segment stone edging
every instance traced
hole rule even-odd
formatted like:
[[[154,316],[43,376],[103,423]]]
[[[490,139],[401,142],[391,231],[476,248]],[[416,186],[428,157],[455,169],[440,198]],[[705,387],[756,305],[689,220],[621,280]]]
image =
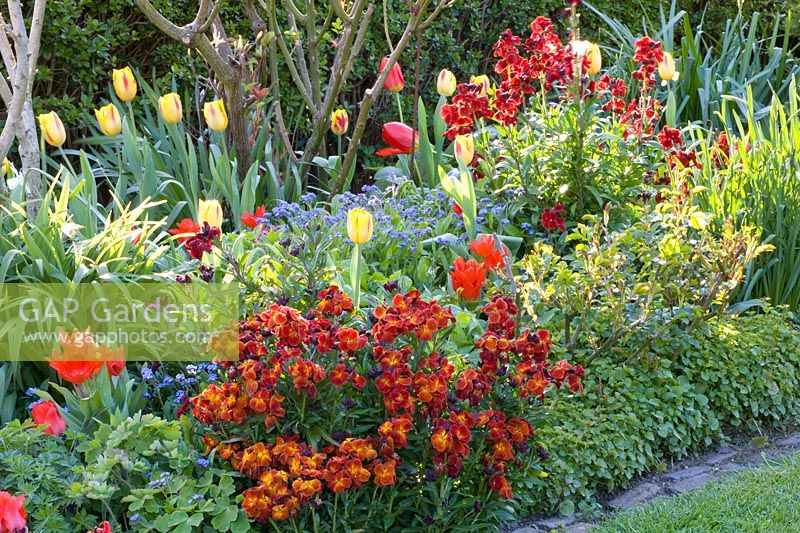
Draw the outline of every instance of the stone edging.
[[[761,446],[754,445],[752,441],[746,444],[722,446],[710,453],[678,462],[675,467],[666,472],[652,475],[640,479],[623,492],[610,496],[604,500],[604,510],[610,512],[624,510],[660,498],[686,493],[731,474],[760,466],[767,460],[779,458],[800,450],[800,430]],[[568,533],[583,533],[592,530],[592,523],[585,521],[586,517],[573,515],[566,517],[557,517],[545,519],[535,519],[506,528],[512,533],[542,533],[548,531],[564,531]]]

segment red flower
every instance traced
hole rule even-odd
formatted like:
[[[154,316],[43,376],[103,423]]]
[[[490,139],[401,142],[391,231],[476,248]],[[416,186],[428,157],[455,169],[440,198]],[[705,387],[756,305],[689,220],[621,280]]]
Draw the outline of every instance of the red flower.
[[[463,211],[461,207],[458,203],[454,201],[452,204],[452,209],[455,214],[459,216],[463,216]]]
[[[454,290],[459,291],[462,298],[468,301],[475,301],[479,299],[481,289],[486,279],[486,272],[484,266],[471,259],[466,262],[462,257],[458,257],[454,263],[453,268],[450,274]]]
[[[444,105],[441,110],[441,116],[450,128],[446,132],[447,139],[452,140],[459,134],[467,134],[472,133],[476,119],[492,117],[488,99],[481,84],[473,83],[459,84],[451,104]]]
[[[4,491],[0,491],[0,532],[5,533],[12,533],[16,531],[21,531],[26,529],[26,512],[24,508],[24,503],[25,495],[14,496]]]
[[[256,228],[259,224],[258,219],[264,218],[266,211],[265,206],[260,206],[256,208],[255,212],[251,214],[250,211],[245,211],[244,215],[240,217],[240,221],[247,227],[251,229]]]
[[[201,230],[201,227],[189,218],[185,218],[177,223],[175,228],[168,231],[174,235],[178,235],[177,241],[182,244],[193,237],[197,232]]]
[[[61,378],[75,385],[80,385],[98,373],[101,367],[105,364],[104,361],[85,361],[63,360],[54,359],[49,361],[49,365],[56,371]]]
[[[378,486],[388,486],[396,484],[396,473],[395,468],[396,464],[394,460],[390,460],[384,463],[376,463],[374,467],[374,483]]]
[[[92,530],[91,530],[86,533],[112,533],[111,525],[108,521],[104,521],[101,523],[96,527]]]
[[[35,404],[31,410],[31,414],[34,421],[38,426],[47,425],[42,430],[44,433],[56,436],[62,435],[66,428],[66,423],[60,414],[56,405],[53,401],[48,400]]]
[[[110,360],[106,361],[106,365],[108,372],[110,376],[117,376],[125,369],[126,365],[125,360]]]
[[[330,373],[329,378],[332,384],[336,386],[340,386],[347,382],[349,374],[343,364],[338,364]]]
[[[496,241],[494,235],[484,235],[478,240],[470,242],[470,250],[478,256],[482,258],[484,267],[489,270],[495,270],[504,265],[504,255],[510,257],[509,251],[507,247],[502,244],[502,252],[500,246],[496,246]]]
[[[513,498],[513,493],[510,485],[507,479],[503,476],[495,476],[489,479],[489,485],[491,489],[502,497],[508,499]]]
[[[418,133],[405,124],[398,122],[391,122],[383,125],[382,130],[382,137],[385,142],[391,146],[391,148],[384,148],[376,152],[377,155],[382,157],[403,154],[410,154],[417,150],[418,146]]]
[[[401,69],[399,63],[396,62],[392,67],[384,83],[384,88],[391,92],[398,92],[402,90],[404,86],[404,77]],[[381,60],[379,72],[383,73],[389,58],[386,57]]]
[[[553,208],[548,208],[544,209],[541,215],[541,222],[544,229],[552,231],[557,230],[562,232],[566,231],[565,218],[559,216],[564,213],[564,206],[558,202]]]
[[[682,145],[681,134],[679,129],[664,126],[658,135],[658,139],[664,151],[668,151],[675,147],[679,147]]]
[[[192,258],[200,260],[205,252],[211,252],[213,245],[213,241],[221,235],[221,230],[217,227],[212,227],[206,222],[201,230],[184,242],[184,246]]]

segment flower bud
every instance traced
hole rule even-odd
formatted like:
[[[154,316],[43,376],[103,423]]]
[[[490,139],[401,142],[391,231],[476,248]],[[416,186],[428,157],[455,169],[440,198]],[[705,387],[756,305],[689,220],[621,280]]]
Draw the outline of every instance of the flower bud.
[[[130,67],[128,65],[122,69],[114,69],[113,72],[112,77],[114,89],[119,99],[125,102],[128,102],[134,99],[137,93],[137,82]]]
[[[474,157],[475,150],[474,147],[474,140],[472,135],[457,135],[454,142],[454,154],[457,160],[465,165],[470,165]]]
[[[349,117],[347,111],[344,109],[337,109],[332,113],[331,118],[331,130],[335,135],[340,136],[344,135],[347,131],[349,126]]]
[[[357,245],[362,245],[369,241],[373,234],[373,219],[371,214],[363,208],[354,208],[349,211],[347,217],[347,229],[350,240]]]
[[[54,147],[59,147],[66,141],[66,133],[63,124],[61,120],[55,111],[48,113],[38,115],[41,131],[47,143]]]
[[[204,223],[208,223],[212,227],[221,228],[223,218],[223,214],[221,204],[216,200],[199,200],[198,211],[198,223],[201,228],[204,227]]]
[[[111,137],[118,135],[122,129],[121,117],[115,105],[112,103],[95,110],[95,113],[100,129],[104,135]]]
[[[437,78],[437,91],[439,95],[447,97],[452,96],[456,90],[457,86],[457,82],[456,78],[452,72],[446,69],[442,69]]]
[[[203,109],[205,121],[210,128],[215,131],[223,131],[227,128],[228,120],[223,100],[219,99],[214,101],[205,103]]]
[[[181,99],[179,95],[175,93],[170,93],[160,97],[158,100],[159,111],[164,121],[169,124],[178,124],[182,119],[182,108]]]

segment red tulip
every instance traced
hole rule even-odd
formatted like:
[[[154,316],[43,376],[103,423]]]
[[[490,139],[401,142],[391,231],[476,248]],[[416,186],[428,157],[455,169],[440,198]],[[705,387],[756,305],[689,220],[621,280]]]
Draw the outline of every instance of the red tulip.
[[[47,400],[36,404],[32,407],[31,412],[32,417],[37,426],[46,425],[42,430],[44,433],[56,436],[62,435],[66,428],[66,423],[59,412],[56,404],[52,400]]]
[[[104,364],[103,360],[92,361],[58,360],[49,360],[49,365],[55,370],[61,378],[75,385],[81,384],[96,375]]]
[[[194,237],[196,233],[200,231],[201,227],[189,218],[185,218],[177,223],[175,228],[169,230],[169,233],[180,236],[177,239],[181,244]]]
[[[26,512],[24,508],[24,503],[25,495],[14,496],[4,491],[0,491],[0,532],[5,533],[12,533],[18,531],[24,531],[26,528]]]
[[[455,214],[459,216],[463,216],[463,211],[459,203],[454,201],[452,204],[452,209]]]
[[[263,205],[256,208],[255,212],[251,214],[249,211],[245,211],[244,215],[240,217],[240,221],[247,227],[251,229],[256,228],[259,224],[258,220],[264,217],[266,213],[266,209]]]
[[[414,131],[411,127],[399,122],[391,122],[383,125],[382,132],[382,137],[386,143],[392,148],[383,148],[375,153],[381,157],[403,154],[410,154],[417,150],[418,146],[418,133]]]
[[[462,298],[468,301],[477,301],[480,297],[481,289],[486,279],[486,272],[484,266],[471,259],[466,262],[462,257],[458,257],[454,262],[453,269],[450,273],[452,283],[454,290],[459,291]]]
[[[96,527],[92,530],[91,530],[86,533],[112,533],[111,525],[108,521],[104,521],[101,523]]]
[[[396,62],[392,67],[384,83],[384,88],[390,92],[398,92],[402,90],[405,83],[403,74],[399,64]],[[380,67],[380,72],[383,73],[389,58],[386,57],[381,60]]]
[[[502,250],[495,245],[495,240],[494,236],[488,235],[483,235],[480,240],[475,240],[470,243],[470,248],[473,253],[482,258],[484,266],[489,270],[495,270],[504,265],[504,254],[510,257],[508,248],[502,244]]]
[[[125,360],[110,360],[106,361],[106,365],[108,372],[110,376],[117,376],[125,369],[126,365]]]

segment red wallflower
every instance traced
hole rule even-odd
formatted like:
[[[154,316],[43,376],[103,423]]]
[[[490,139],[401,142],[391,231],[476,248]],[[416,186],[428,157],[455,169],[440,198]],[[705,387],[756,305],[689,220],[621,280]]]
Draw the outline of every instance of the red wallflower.
[[[489,485],[492,490],[497,493],[504,498],[509,499],[513,498],[513,492],[511,488],[510,484],[507,479],[503,476],[495,476],[489,479]]]
[[[26,513],[24,506],[25,495],[12,496],[11,494],[5,491],[0,491],[0,532],[9,533],[26,530]]]
[[[42,430],[45,433],[57,436],[62,435],[66,428],[66,423],[60,414],[57,406],[53,401],[47,400],[35,404],[31,409],[31,414],[34,422],[39,426],[46,425]]]
[[[255,228],[260,224],[259,219],[265,218],[266,210],[265,206],[258,206],[253,214],[249,211],[245,211],[245,213],[240,217],[240,221],[247,227],[251,229]]]
[[[483,265],[478,263],[471,259],[466,262],[462,257],[458,257],[454,262],[453,269],[450,273],[452,283],[454,290],[458,292],[464,300],[471,301],[477,301],[480,297],[481,289],[486,279],[486,271]]]
[[[487,119],[492,117],[492,112],[489,105],[488,97],[484,94],[482,85],[474,83],[463,83],[458,85],[457,91],[451,104],[443,105],[441,111],[441,116],[449,127],[445,134],[449,140],[453,140],[458,135],[466,135],[473,131],[476,120],[483,118]]]
[[[679,147],[682,145],[681,134],[679,129],[664,126],[658,134],[658,139],[664,151],[669,151],[675,147]]]
[[[201,230],[184,242],[183,244],[192,258],[200,260],[205,252],[211,252],[213,245],[213,241],[222,234],[219,228],[211,226],[206,222]]]
[[[544,229],[552,231],[557,230],[564,232],[566,231],[565,218],[561,216],[565,210],[563,204],[558,203],[552,208],[548,208],[544,209],[541,215],[541,222]]]
[[[374,467],[374,481],[377,486],[390,486],[396,484],[396,469],[395,471],[396,464],[394,460],[390,460],[383,463],[377,462]]]

